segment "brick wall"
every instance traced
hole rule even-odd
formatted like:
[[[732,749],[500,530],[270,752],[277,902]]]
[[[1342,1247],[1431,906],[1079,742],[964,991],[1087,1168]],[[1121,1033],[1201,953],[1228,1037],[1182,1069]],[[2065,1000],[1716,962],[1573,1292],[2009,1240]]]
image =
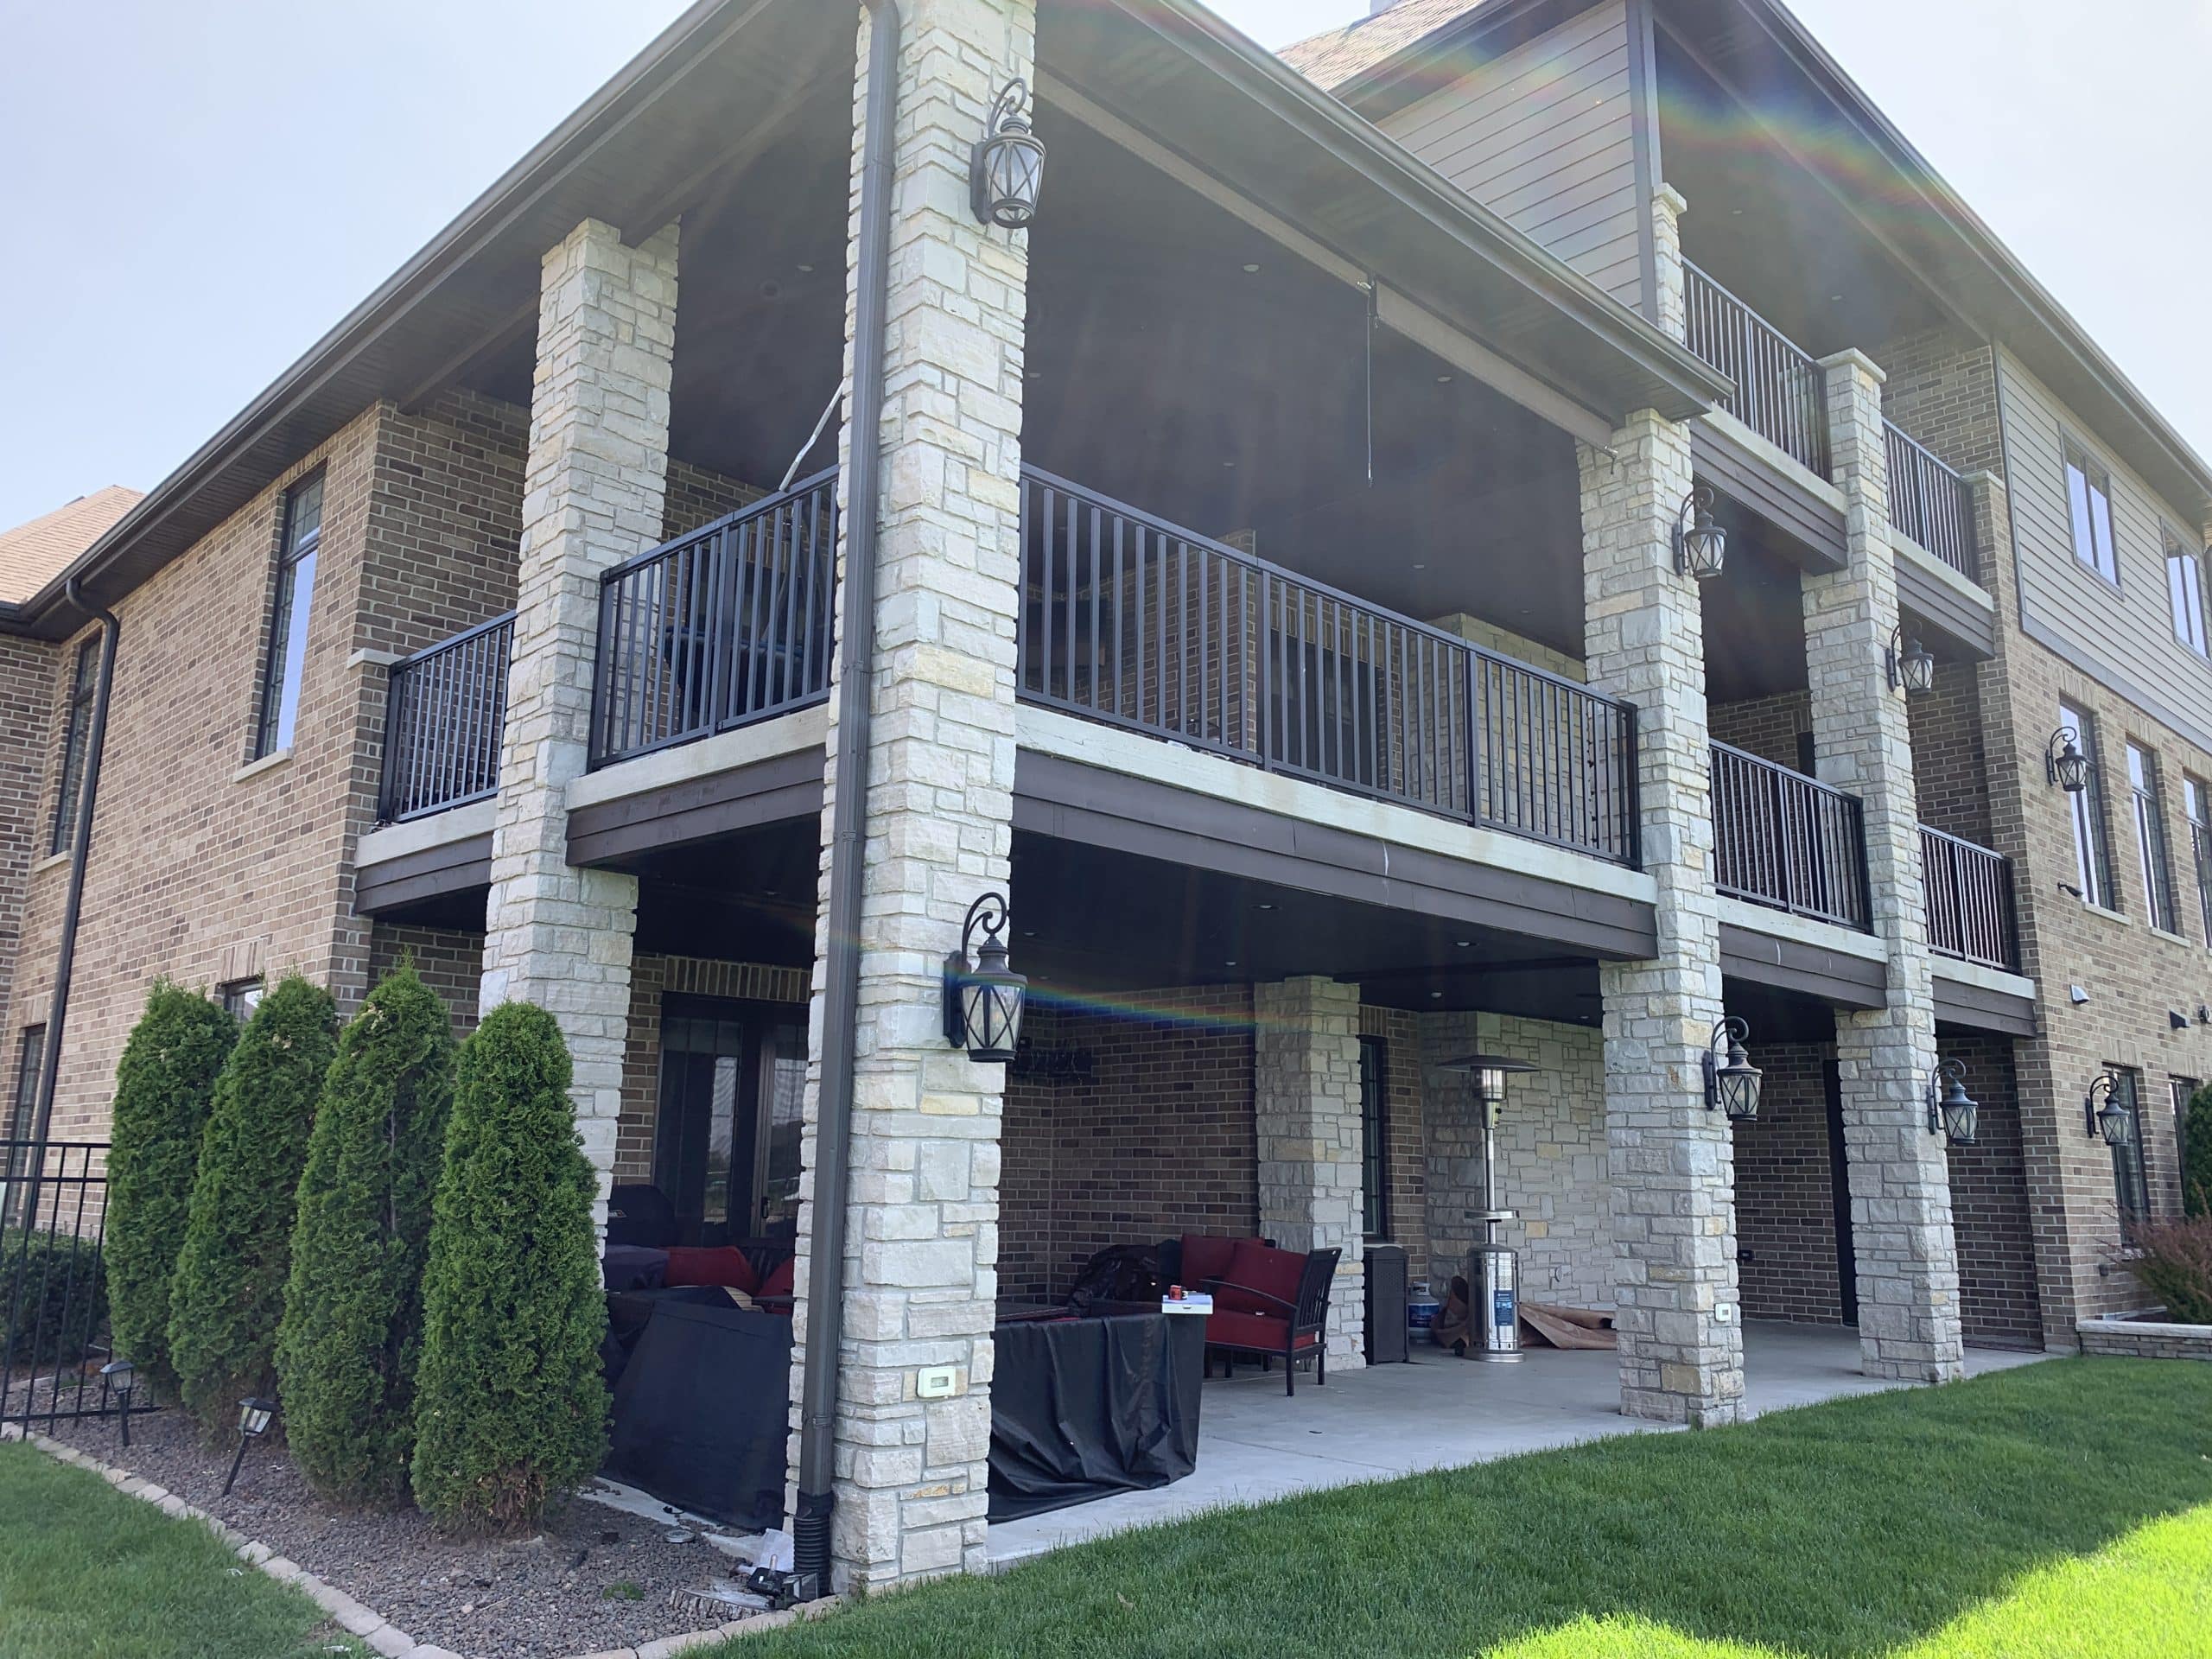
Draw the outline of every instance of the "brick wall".
[[[1991,841],[1987,764],[1984,747],[1975,664],[1966,663],[1939,663],[1932,690],[1907,699],[1920,821],[1929,826],[1987,847]]]
[[[1762,697],[1708,706],[1709,731],[1713,740],[1747,752],[1777,765],[1796,770],[1800,760],[1800,734],[1813,730],[1809,691],[1802,689]]]
[[[668,464],[663,534],[664,540],[673,540],[753,503],[771,493],[671,456]]]
[[[1962,1325],[1968,1339],[2041,1346],[2043,1339],[2019,1109],[2011,1040],[1998,1036],[1945,1029],[1940,1045],[1943,1058],[1963,1063],[1966,1090],[1980,1107],[1976,1145],[1948,1152],[1955,1230],[1959,1260]]]
[[[1736,1213],[1743,1308],[1746,1318],[1836,1324],[1842,1317],[1834,1217],[1828,1081],[1835,1054],[1830,1044],[1763,1041],[1758,1046],[1757,1062],[1765,1073],[1758,1118],[1735,1126]]]
[[[1996,432],[1996,384],[1986,343],[1961,330],[1946,327],[1920,332],[1888,341],[1868,353],[1887,375],[1882,398],[1885,415],[1944,463],[1961,474],[2002,467]]]
[[[45,792],[47,747],[54,731],[55,696],[60,693],[60,666],[55,647],[43,641],[0,638],[0,1010],[9,1009],[19,957],[31,870],[48,852],[54,804]],[[20,1051],[19,1026],[36,1021],[28,1018],[11,1022],[0,1064],[14,1068]]]
[[[464,1038],[475,1028],[479,1019],[478,998],[482,963],[483,936],[477,932],[377,921],[372,923],[368,974],[372,985],[405,960],[410,961],[423,981],[444,1001],[451,1015],[456,1038]]]
[[[1186,1231],[1251,1236],[1257,1225],[1250,988],[1226,986],[1134,994],[1111,1013],[1033,1003],[1025,1019],[1025,1036],[1041,1047],[1079,1050],[1090,1056],[1090,1077],[1057,1085],[1033,1078],[1010,1078],[1005,1096],[1000,1185],[999,1293],[1009,1298],[1064,1294],[1084,1261],[1108,1243],[1154,1242]]]
[[[659,1089],[661,1003],[665,994],[804,1005],[808,997],[807,973],[799,969],[639,953],[632,960],[630,1012],[622,1065],[621,1109],[617,1132],[614,1178],[617,1182],[652,1181]]]
[[[1406,1249],[1410,1279],[1419,1282],[1427,1279],[1428,1255],[1426,1198],[1427,1161],[1418,1017],[1403,1010],[1363,1007],[1362,1035],[1382,1040],[1384,1094],[1385,1181],[1387,1225],[1384,1239]]]

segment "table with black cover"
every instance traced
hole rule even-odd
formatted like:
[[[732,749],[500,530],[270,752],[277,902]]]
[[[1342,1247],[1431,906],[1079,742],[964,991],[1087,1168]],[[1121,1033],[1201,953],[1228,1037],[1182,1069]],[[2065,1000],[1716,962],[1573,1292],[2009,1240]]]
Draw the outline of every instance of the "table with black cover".
[[[988,1517],[993,1522],[1013,1520],[1128,1491],[1157,1489],[1190,1474],[1196,1464],[1206,1320],[1202,1316],[1163,1314],[1155,1306],[1100,1304],[1085,1317],[1071,1317],[1058,1310],[1003,1310],[995,1332]]]

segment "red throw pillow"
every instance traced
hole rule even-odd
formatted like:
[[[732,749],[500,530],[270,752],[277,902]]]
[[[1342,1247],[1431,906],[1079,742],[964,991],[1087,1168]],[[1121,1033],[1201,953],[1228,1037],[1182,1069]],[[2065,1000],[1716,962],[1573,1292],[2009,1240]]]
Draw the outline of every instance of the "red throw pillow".
[[[765,1302],[769,1299],[791,1297],[794,1294],[795,1275],[795,1255],[785,1259],[770,1270],[760,1286],[756,1295]],[[788,1314],[791,1311],[788,1304],[765,1307],[763,1311]]]
[[[1236,1243],[1225,1278],[1234,1287],[1265,1294],[1272,1300],[1240,1294],[1239,1288],[1217,1294],[1217,1305],[1228,1311],[1286,1317],[1294,1303],[1306,1260],[1303,1254],[1268,1246],[1256,1240],[1241,1240]]]
[[[1236,1241],[1219,1236],[1183,1235],[1180,1241],[1181,1249],[1180,1281],[1190,1290],[1201,1290],[1208,1280],[1226,1274]]]
[[[741,1250],[733,1246],[717,1247],[676,1247],[667,1250],[668,1261],[663,1283],[671,1287],[701,1286],[734,1287],[753,1295],[759,1291],[760,1278]]]

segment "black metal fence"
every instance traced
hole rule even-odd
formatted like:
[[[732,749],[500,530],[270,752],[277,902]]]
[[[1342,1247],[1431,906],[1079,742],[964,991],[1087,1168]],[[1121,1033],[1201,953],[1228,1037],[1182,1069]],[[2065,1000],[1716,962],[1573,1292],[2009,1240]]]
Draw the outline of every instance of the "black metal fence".
[[[833,468],[607,571],[602,580],[599,648],[593,720],[592,761],[598,765],[697,740],[825,698],[830,679],[836,521],[836,471]]]
[[[110,1354],[103,1237],[106,1192],[105,1142],[0,1140],[0,1421],[33,1427],[112,1411],[119,1402],[99,1370]]]
[[[1818,363],[1750,308],[1694,264],[1684,262],[1688,347],[1694,354],[1735,381],[1735,391],[1723,405],[1728,412],[1825,480],[1830,474],[1825,379]]]
[[[1585,687],[1380,608],[1047,473],[1025,467],[1022,480],[1023,607],[1019,627],[1022,699],[1284,772],[1632,865],[1637,861],[1636,710]]]
[[[1741,750],[1715,742],[1712,747],[1717,887],[1720,892],[1745,900],[1865,931],[1871,925],[1862,805],[1857,798]]]
[[[2018,967],[2012,871],[2009,859],[1990,849],[1922,824],[1920,830],[1929,948],[1938,953],[2007,971]]]
[[[1892,525],[1970,581],[1979,582],[1979,563],[1975,550],[1971,493],[1964,479],[1892,423],[1885,420],[1890,514]]]
[[[390,823],[422,817],[489,797],[497,791],[514,613],[508,612],[394,664],[389,671],[385,738],[379,819]]]

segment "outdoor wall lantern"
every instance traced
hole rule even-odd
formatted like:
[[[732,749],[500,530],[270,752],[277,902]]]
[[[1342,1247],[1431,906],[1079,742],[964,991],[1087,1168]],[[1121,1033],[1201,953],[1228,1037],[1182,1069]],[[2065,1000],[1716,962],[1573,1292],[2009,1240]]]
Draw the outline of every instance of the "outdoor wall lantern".
[[[230,1493],[249,1445],[267,1433],[276,1416],[276,1408],[274,1402],[257,1397],[250,1396],[240,1402],[239,1421],[239,1443],[223,1489],[224,1496]]]
[[[1714,494],[1709,486],[1698,486],[1686,497],[1680,510],[1675,536],[1677,571],[1701,582],[1719,575],[1724,567],[1726,548],[1726,531],[1713,518]]]
[[[974,901],[964,923],[960,950],[946,958],[944,973],[944,1032],[950,1046],[966,1048],[970,1058],[980,1063],[1007,1063],[1015,1058],[1026,995],[1027,978],[1010,969],[1004,935],[1010,914],[1004,895],[988,892]],[[970,961],[970,947],[979,925],[984,934]]]
[[[971,205],[978,221],[1014,231],[1026,230],[1034,218],[1046,156],[1045,145],[1033,135],[1026,112],[1029,92],[1024,80],[1016,78],[1001,89],[987,123],[985,134],[974,149],[971,167]]]
[[[121,1413],[121,1438],[123,1446],[127,1448],[130,1444],[130,1422],[132,1395],[136,1387],[135,1364],[127,1358],[118,1358],[101,1367],[99,1374],[105,1387],[112,1389],[119,1402]]]
[[[1927,1091],[1928,1119],[1929,1133],[1943,1131],[1951,1147],[1970,1147],[1975,1145],[1978,1125],[1978,1103],[1965,1092],[1963,1063],[1955,1059],[1940,1062],[1929,1075]]]
[[[2119,1079],[2109,1071],[2101,1073],[2093,1083],[2085,1099],[2085,1120],[2089,1135],[2100,1137],[2109,1147],[2126,1146],[2134,1133],[2133,1114],[2113,1098]]]
[[[2089,761],[2079,745],[2078,733],[2072,727],[2062,727],[2053,734],[2046,747],[2047,779],[2069,793],[2078,794],[2087,790],[2089,774]]]
[[[1889,681],[1891,690],[1902,690],[1910,695],[1924,694],[1933,690],[1936,661],[1917,639],[1904,640],[1901,623],[1894,628],[1886,654]]]
[[[1732,1122],[1750,1122],[1757,1117],[1764,1075],[1759,1069],[1751,1065],[1743,1042],[1748,1036],[1748,1024],[1739,1016],[1726,1016],[1716,1021],[1703,1058],[1707,1109],[1722,1109]]]

